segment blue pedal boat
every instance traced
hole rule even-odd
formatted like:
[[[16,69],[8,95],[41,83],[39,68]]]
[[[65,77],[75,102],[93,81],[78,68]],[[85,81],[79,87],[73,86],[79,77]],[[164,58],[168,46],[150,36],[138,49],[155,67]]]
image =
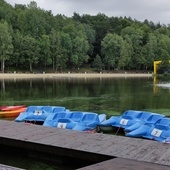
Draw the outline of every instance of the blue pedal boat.
[[[153,125],[155,126],[151,126],[150,130],[149,128],[146,135],[143,135],[144,138],[151,139],[161,142],[164,142],[169,136],[170,138],[170,118],[163,118],[159,120]]]
[[[129,110],[125,112],[115,120],[112,124],[113,127],[121,128],[124,129],[134,124],[140,120],[143,120],[141,119],[145,120],[149,117],[151,113],[147,112],[133,110]]]
[[[28,106],[25,112],[20,113],[20,115],[14,120],[17,122],[26,122],[38,124],[43,124],[43,123],[50,114],[53,114],[58,111],[62,110],[66,110],[65,107],[59,106]]]
[[[165,141],[169,136],[170,138],[170,118],[162,117],[164,118],[162,118],[158,120],[153,124],[151,124],[147,123],[143,125],[139,128],[131,132],[126,134],[126,136],[131,137],[140,137],[148,139],[152,139],[160,142],[165,142]]]
[[[147,115],[146,118],[142,119],[138,119],[140,120],[138,121],[132,125],[124,129],[124,130],[126,134],[131,132],[137,129],[143,125],[146,124],[148,125],[149,124],[153,125],[151,124],[153,124],[160,119],[164,117],[165,117],[165,115],[156,113],[151,113],[151,114],[147,119]],[[138,116],[137,118],[139,118]]]
[[[129,122],[132,123],[132,119],[133,120],[143,111],[130,110],[128,110],[126,111],[119,116],[112,116],[108,119],[107,119],[99,124],[99,126],[100,130],[104,132],[108,132],[113,130],[114,131],[120,130],[124,132],[122,129],[123,129],[127,126],[130,126]]]
[[[75,112],[71,112],[64,118],[60,118],[55,121],[55,123],[52,123],[52,125],[53,127],[69,129],[79,131],[90,131],[96,129],[97,129],[98,124],[106,119],[106,115],[105,114],[101,114],[99,115],[96,113],[91,112],[87,112],[73,111]]]
[[[41,106],[28,106],[26,110],[25,111],[20,113],[19,116],[14,120],[17,122],[24,122],[28,115],[31,113],[36,112],[34,111],[39,110],[43,107]]]
[[[72,129],[74,127],[75,123],[80,121],[81,120],[83,116],[83,112],[76,111],[72,112],[68,110],[67,110],[63,112],[58,112],[52,115],[49,115],[45,121],[43,125],[44,126],[57,127],[61,128],[65,128]],[[67,128],[66,126],[67,124]]]
[[[90,132],[94,132],[92,131],[98,132],[99,128],[98,130],[98,125],[102,122],[106,120],[106,114],[99,114],[91,112],[84,112],[84,115],[81,121],[77,122],[75,126],[71,129],[74,130],[79,131]]]

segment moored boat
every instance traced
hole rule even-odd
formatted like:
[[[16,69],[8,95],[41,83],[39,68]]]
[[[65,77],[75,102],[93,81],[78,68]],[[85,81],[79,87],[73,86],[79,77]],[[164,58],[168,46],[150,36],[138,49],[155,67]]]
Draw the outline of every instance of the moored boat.
[[[42,125],[48,116],[51,115],[55,114],[56,112],[65,111],[66,109],[65,107],[59,106],[29,106],[25,111],[20,113],[20,115],[14,120],[17,122],[27,122],[36,124],[40,124]]]
[[[99,131],[98,126],[100,123],[106,120],[106,114],[99,114],[91,112],[85,112],[83,117],[82,120],[81,120],[78,122],[76,124],[72,129],[73,130],[79,131],[90,132],[97,132]]]
[[[131,132],[139,128],[143,125],[151,125],[156,124],[154,123],[158,121],[158,120],[163,118],[164,117],[166,116],[162,114],[153,113],[147,118],[149,119],[142,119],[138,121],[132,125],[124,129],[124,130],[126,134]]]
[[[7,107],[8,106],[0,106],[0,111],[3,111],[1,110]]]
[[[68,129],[80,131],[91,131],[97,129],[98,125],[106,119],[106,115],[104,114],[99,114],[91,112],[71,111],[73,112],[70,111],[66,112],[59,112],[53,115],[49,115],[45,121],[43,125],[43,126],[47,126],[59,128],[63,128]]]
[[[123,130],[133,125],[139,121],[143,120],[141,121],[143,121],[147,119],[148,119],[148,117],[153,113],[149,112],[141,111],[131,110],[129,110],[125,112],[115,120],[112,124],[113,127],[118,128],[118,131],[123,129]]]
[[[170,118],[165,118],[167,117],[163,118],[162,118],[157,121],[153,124],[147,124],[147,123],[143,125],[139,128],[129,133],[128,132],[126,136],[131,137],[141,137],[143,138],[155,140],[161,142],[165,142],[166,139],[170,137]]]
[[[57,125],[59,120],[62,119],[70,118],[69,117],[71,112],[68,110],[62,110],[64,111],[59,111],[49,115],[46,119],[43,124],[43,126],[55,127],[59,126]]]
[[[160,142],[164,142],[166,138],[170,137],[170,118],[164,118],[160,119],[152,126],[148,129],[146,135],[141,136],[148,139],[152,139]]]
[[[124,128],[131,125],[132,123],[133,125],[133,120],[141,113],[143,112],[141,111],[132,110],[128,110],[124,112],[119,116],[112,116],[108,119],[107,119],[99,124],[99,127],[101,131],[106,132],[113,131],[117,133],[118,132],[123,132],[124,134]]]
[[[2,111],[9,111],[16,110],[21,108],[25,108],[27,106],[23,105],[17,105],[13,106],[1,106],[0,109]]]
[[[23,107],[17,108],[10,110],[9,109],[5,110],[1,110],[0,113],[0,118],[16,118],[20,113],[25,111],[27,107],[25,106]]]

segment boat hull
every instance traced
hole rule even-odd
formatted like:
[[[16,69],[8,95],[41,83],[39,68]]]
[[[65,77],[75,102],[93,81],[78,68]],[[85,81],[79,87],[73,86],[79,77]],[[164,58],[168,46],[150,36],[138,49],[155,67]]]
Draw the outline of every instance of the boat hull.
[[[13,111],[18,109],[25,108],[25,105],[17,105],[15,106],[3,106],[0,108],[2,112],[3,111]]]
[[[8,118],[17,117],[20,113],[25,111],[26,109],[26,107],[21,107],[23,108],[19,108],[15,110],[4,111],[0,111],[0,118]]]
[[[105,132],[110,132],[114,130],[114,127],[112,126],[99,126],[100,131]]]

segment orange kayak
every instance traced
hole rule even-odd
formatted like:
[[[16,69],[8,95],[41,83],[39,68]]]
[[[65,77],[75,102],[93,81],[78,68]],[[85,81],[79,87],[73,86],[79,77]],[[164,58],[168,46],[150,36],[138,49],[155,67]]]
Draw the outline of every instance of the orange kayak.
[[[1,111],[10,111],[18,109],[25,107],[25,105],[18,105],[14,106],[1,106],[0,110],[1,108]]]
[[[0,111],[0,118],[4,118],[17,117],[20,113],[25,111],[26,109],[26,107],[20,107],[22,108],[18,108],[14,110],[10,110]]]

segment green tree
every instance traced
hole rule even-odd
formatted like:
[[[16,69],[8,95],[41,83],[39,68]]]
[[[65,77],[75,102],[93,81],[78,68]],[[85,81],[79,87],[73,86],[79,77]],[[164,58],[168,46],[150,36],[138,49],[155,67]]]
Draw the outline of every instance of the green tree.
[[[102,52],[103,60],[106,66],[108,66],[108,69],[115,68],[119,67],[118,66],[118,62],[121,54],[121,50],[123,42],[123,41],[122,37],[116,34],[114,34],[108,33],[103,40],[101,44],[102,48],[101,50]]]
[[[95,42],[93,43],[94,45],[93,57],[95,57],[98,53],[101,57],[101,42],[108,32],[109,32],[110,28],[109,17],[102,13],[99,13],[95,16],[91,16],[87,14],[82,16],[82,22],[86,23],[92,26],[92,27],[95,31]]]
[[[132,59],[131,62],[131,68],[140,69],[141,63],[142,60],[144,59],[140,58],[144,56],[141,55],[141,51],[143,42],[143,31],[139,28],[134,25],[127,27],[122,30],[121,33],[122,38],[128,42],[133,48],[132,56],[131,59]]]
[[[43,10],[37,7],[37,3],[33,1],[28,4],[26,8],[18,8],[16,9],[17,17],[16,16],[18,23],[18,28],[24,36],[25,35],[30,35],[36,39],[41,38],[42,34],[47,35],[50,33],[51,29],[52,21],[54,21],[50,18],[52,18],[51,13]]]
[[[71,40],[69,34],[61,32],[57,32],[54,30],[53,29],[50,35],[50,45],[51,53],[53,64],[53,70],[58,71],[59,69],[61,70],[67,67],[66,66],[66,65],[69,59],[69,55],[72,47]]]
[[[34,63],[36,65],[38,63],[39,57],[39,49],[40,51],[38,43],[33,37],[26,35],[28,36],[23,37],[23,41],[21,47],[21,54],[25,59],[25,66],[29,66],[30,73],[31,72],[33,71],[32,67]]]
[[[3,0],[0,0],[0,20],[4,20],[8,22],[10,25],[11,23],[12,18],[13,20],[13,7],[9,4]]]
[[[159,52],[157,52],[159,56],[160,60],[161,60],[165,61],[170,60],[170,37],[166,35],[160,34],[158,42],[158,46],[157,51]]]
[[[50,65],[51,64],[52,64],[51,54],[50,49],[50,40],[48,35],[42,35],[41,39],[39,41],[40,53],[40,57],[39,62],[43,64],[44,66],[44,70],[46,70],[46,67]]]
[[[5,22],[1,21],[0,24],[0,54],[1,66],[1,70],[4,74],[5,65],[5,61],[10,59],[10,57],[13,51],[12,39],[12,35],[11,37],[9,26],[8,23],[4,21]]]
[[[83,24],[84,30],[86,34],[89,45],[89,49],[88,54],[90,56],[92,56],[94,51],[94,45],[96,34],[95,30],[92,28],[93,27],[87,24]]]
[[[93,65],[93,68],[94,66],[97,70],[101,71],[103,67],[103,64],[100,56],[99,55],[95,55],[97,56],[95,57],[92,65]]]
[[[71,45],[71,50],[69,52],[69,57],[68,66],[69,64],[71,68],[78,68],[85,63],[87,63],[89,58],[89,56],[87,54],[89,50],[89,45],[85,31],[83,25],[81,23],[70,20],[67,24],[63,29],[63,32],[69,35],[71,41],[72,47]]]
[[[150,69],[154,68],[153,67],[153,63],[155,59],[156,60],[158,59],[157,54],[157,37],[152,33],[150,33],[148,37],[148,41],[147,41],[146,45],[143,46],[142,49],[141,53],[142,55],[145,59],[144,63],[145,69],[151,68]]]
[[[10,64],[14,64],[14,65],[17,69],[19,65],[20,65],[21,63],[22,65],[25,60],[23,56],[21,56],[21,46],[23,41],[23,37],[19,30],[15,30],[17,31],[13,34],[13,44],[14,48],[13,53],[11,57]]]
[[[130,69],[130,64],[132,55],[132,51],[133,47],[130,45],[132,44],[130,44],[125,41],[123,41],[120,53],[120,57],[118,61],[118,67],[119,69],[123,69],[123,71],[126,67],[126,69]]]
[[[88,42],[86,38],[84,36],[84,38],[77,36],[76,37],[73,41],[72,40],[73,44],[72,54],[70,58],[70,62],[72,63],[73,67],[77,67],[78,68],[83,65],[83,64],[88,62],[89,56],[88,57],[87,52],[89,48]]]
[[[55,60],[56,62],[57,52],[57,46],[58,48],[57,44],[58,46],[57,39],[57,34],[55,30],[53,28],[49,36],[50,42],[50,48],[52,61],[53,71],[55,71],[55,67],[57,72],[56,64],[55,66],[56,63]]]
[[[59,36],[60,38],[60,50],[57,52],[59,52],[58,55],[59,53],[58,57],[59,55],[58,60],[58,68],[59,66],[61,70],[66,68],[67,67],[67,63],[69,60],[70,51],[72,50],[72,44],[71,39],[69,35],[69,34],[62,32],[61,31]]]

